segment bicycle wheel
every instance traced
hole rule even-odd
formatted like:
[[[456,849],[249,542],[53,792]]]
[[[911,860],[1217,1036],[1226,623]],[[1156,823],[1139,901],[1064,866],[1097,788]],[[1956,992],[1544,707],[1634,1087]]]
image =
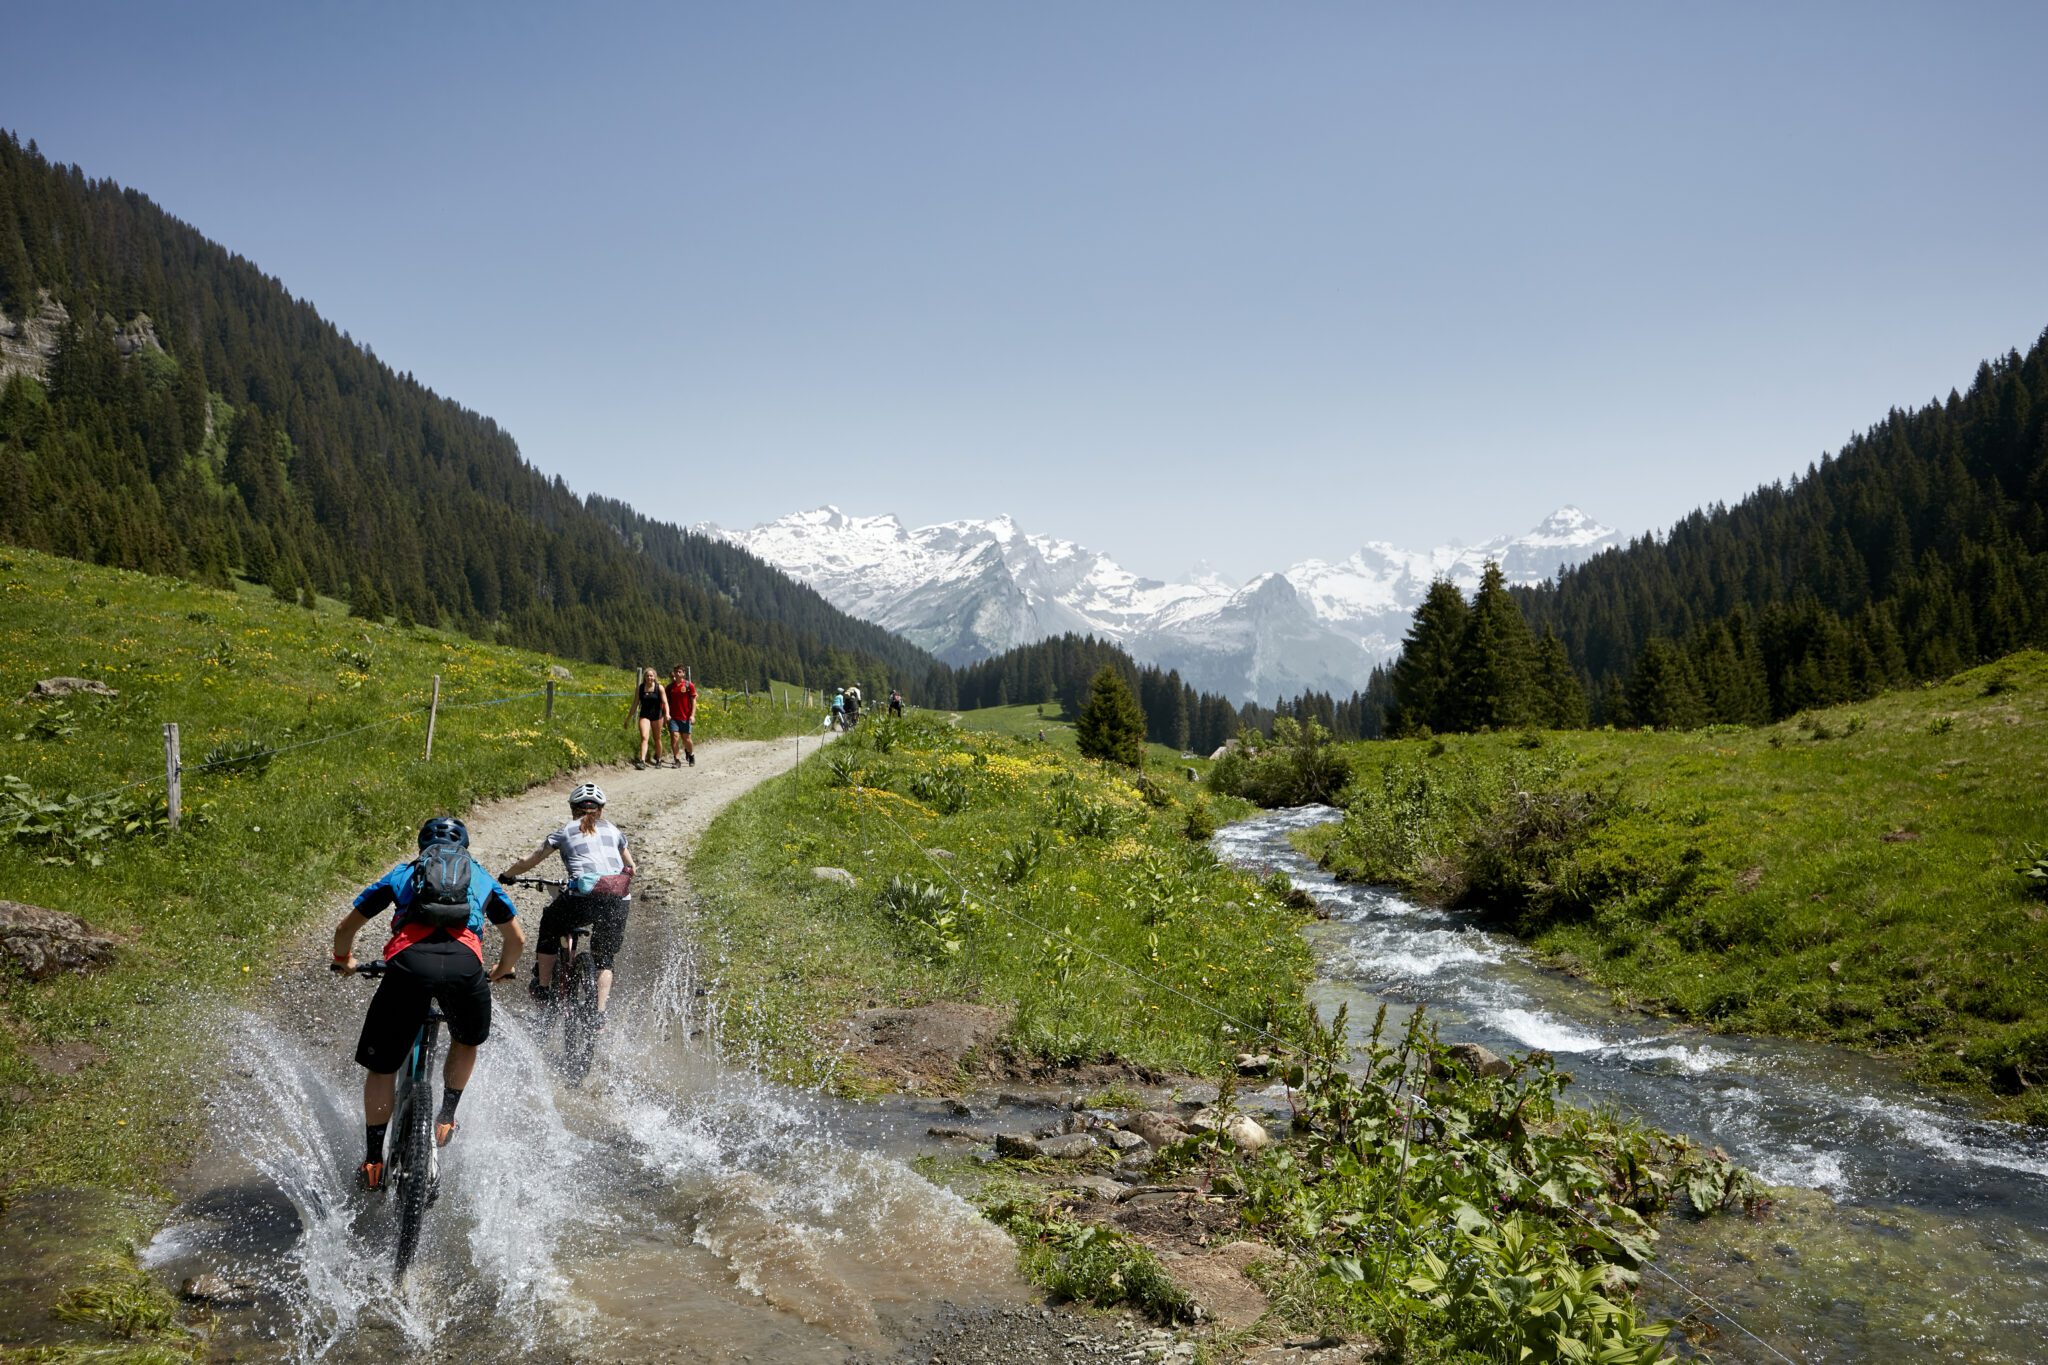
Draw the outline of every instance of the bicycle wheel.
[[[564,990],[564,1070],[572,1084],[579,1083],[587,1076],[593,1056],[597,1032],[596,987],[597,972],[579,954],[573,963],[573,973]]]
[[[399,1113],[395,1187],[399,1223],[394,1272],[402,1280],[417,1249],[425,1214],[431,1200],[436,1163],[432,1126],[434,1098],[429,1055],[424,1055]]]

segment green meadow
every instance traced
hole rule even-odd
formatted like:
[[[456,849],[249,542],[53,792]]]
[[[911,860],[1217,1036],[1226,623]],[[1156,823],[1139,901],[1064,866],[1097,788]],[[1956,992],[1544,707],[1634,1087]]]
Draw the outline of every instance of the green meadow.
[[[1062,718],[1057,703],[1044,703],[980,708],[957,713],[961,727],[968,730],[1036,741],[1038,734],[1043,730],[1045,743],[1058,748],[1070,756],[1079,756],[1073,721]],[[1203,774],[1209,769],[1207,757],[1182,759],[1180,752],[1169,746],[1148,742],[1146,746],[1147,767],[1173,765],[1169,770],[1192,766]]]
[[[1023,1058],[1063,1063],[1118,1060],[1166,1070],[1211,1070],[1250,1041],[1187,996],[1260,1026],[1296,1018],[1309,958],[1292,911],[1266,886],[1217,862],[1204,842],[1218,816],[1250,811],[1243,803],[1214,800],[1177,770],[1139,775],[1077,758],[1067,746],[956,726],[940,713],[914,712],[906,718],[872,717],[791,776],[777,778],[735,804],[709,828],[692,867],[711,942],[721,958],[728,1044],[758,1048],[781,1074],[808,1082],[829,1079],[838,1054],[837,1023],[859,1008],[950,1000],[995,1007],[1008,1021],[1004,1045]],[[813,875],[823,865],[851,873],[851,888]],[[1133,967],[1186,995],[1150,985],[1111,963]]]
[[[522,789],[571,769],[630,756],[624,696],[628,670],[560,660],[445,633],[354,619],[333,601],[309,611],[248,587],[236,593],[10,549],[0,555],[0,807],[0,896],[78,915],[120,944],[113,968],[33,982],[0,974],[0,1192],[47,1185],[150,1191],[188,1155],[212,1057],[191,1024],[194,1008],[261,994],[275,973],[319,968],[277,959],[277,946],[337,889],[366,880],[408,851],[423,817]],[[764,702],[743,705],[707,688],[699,731],[710,736],[783,733],[817,719]],[[184,767],[182,829],[166,828],[163,726],[178,723]],[[63,674],[104,682],[119,696],[19,702],[37,680]],[[438,674],[441,698],[431,763],[424,758],[427,703]],[[558,693],[552,723],[544,723],[542,691],[552,676]]]
[[[1341,875],[1402,885],[1431,901],[1480,909],[1562,965],[1609,986],[1622,1003],[1727,1029],[1822,1039],[1905,1056],[1924,1079],[1979,1091],[2005,1115],[2048,1123],[2048,868],[2029,876],[2048,850],[2048,655],[2027,651],[1947,680],[1757,728],[1718,727],[1684,732],[1558,732],[1457,736],[1345,746],[1347,819],[1304,836],[1304,845]]]

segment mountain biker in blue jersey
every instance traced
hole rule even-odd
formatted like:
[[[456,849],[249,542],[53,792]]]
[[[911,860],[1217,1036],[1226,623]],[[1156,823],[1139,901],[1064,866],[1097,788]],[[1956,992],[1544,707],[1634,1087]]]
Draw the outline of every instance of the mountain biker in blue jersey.
[[[451,1036],[444,1071],[444,1095],[435,1126],[436,1144],[446,1147],[457,1127],[455,1112],[491,1023],[490,982],[511,978],[526,941],[509,895],[469,853],[469,832],[460,820],[439,816],[421,825],[418,858],[398,865],[360,893],[333,933],[333,970],[346,974],[357,968],[352,949],[358,933],[387,907],[395,907],[391,935],[383,953],[387,968],[366,1014],[355,1058],[366,1070],[363,1095],[367,1153],[359,1169],[359,1185],[373,1192],[382,1188],[385,1136],[394,1105],[395,1077],[433,1003],[440,1003]],[[486,920],[498,926],[501,942],[498,963],[485,974],[481,936]]]

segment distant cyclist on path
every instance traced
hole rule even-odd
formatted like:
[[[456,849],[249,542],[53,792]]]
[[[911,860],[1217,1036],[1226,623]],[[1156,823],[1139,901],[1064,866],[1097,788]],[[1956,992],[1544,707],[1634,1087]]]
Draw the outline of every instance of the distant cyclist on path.
[[[358,1170],[358,1185],[373,1192],[382,1189],[386,1130],[392,1116],[396,1076],[433,1003],[438,1003],[447,1019],[450,1040],[443,1074],[444,1091],[434,1130],[437,1144],[445,1147],[457,1131],[456,1110],[492,1021],[489,982],[511,978],[525,943],[515,906],[498,882],[469,855],[469,833],[460,819],[439,816],[424,823],[418,833],[419,857],[399,864],[360,893],[333,933],[333,970],[349,974],[357,968],[352,949],[359,932],[387,907],[394,907],[392,934],[382,953],[388,967],[367,1010],[355,1057],[367,1072],[364,1084],[365,1157]],[[498,963],[485,974],[481,938],[486,919],[498,926],[501,942]]]
[[[668,712],[667,727],[671,762],[680,769],[684,763],[677,753],[678,743],[690,766],[696,765],[691,733],[698,692],[684,665],[676,664],[673,669],[672,678],[666,689]],[[657,765],[660,753],[657,748]]]
[[[660,763],[661,735],[669,717],[667,695],[654,668],[650,666],[643,669],[635,695],[640,737],[639,752],[633,763],[636,769],[643,769],[647,763],[650,737],[654,746],[654,763]]]
[[[552,854],[560,854],[571,884],[543,910],[537,934],[535,975],[529,987],[537,1000],[549,998],[562,935],[585,924],[592,927],[589,952],[590,966],[596,970],[597,1027],[603,1028],[616,955],[622,946],[630,905],[624,894],[600,890],[601,879],[622,878],[628,886],[635,868],[626,835],[604,817],[605,792],[593,783],[581,783],[569,795],[573,820],[548,835],[534,852],[501,872],[501,881],[524,875]]]

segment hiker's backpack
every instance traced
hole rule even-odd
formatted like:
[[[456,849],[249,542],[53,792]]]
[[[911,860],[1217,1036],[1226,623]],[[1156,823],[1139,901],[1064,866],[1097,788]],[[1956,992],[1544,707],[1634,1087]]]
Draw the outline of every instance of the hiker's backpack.
[[[414,865],[413,896],[407,911],[410,922],[453,932],[467,928],[472,917],[469,896],[471,861],[467,850],[453,842],[437,842],[422,849]]]

